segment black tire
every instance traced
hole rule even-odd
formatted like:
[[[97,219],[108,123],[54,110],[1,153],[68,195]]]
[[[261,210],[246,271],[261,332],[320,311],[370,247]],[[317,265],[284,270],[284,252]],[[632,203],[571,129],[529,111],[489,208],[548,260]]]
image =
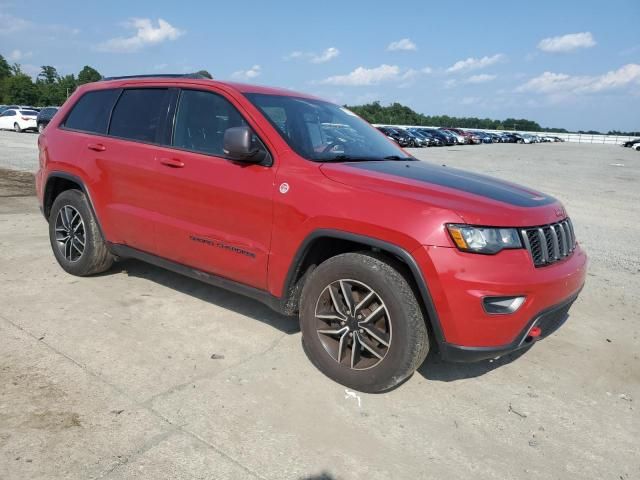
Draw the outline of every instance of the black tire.
[[[78,276],[86,276],[101,273],[109,269],[115,259],[108,250],[88,202],[84,193],[78,190],[67,190],[58,195],[52,205],[49,220],[49,233],[51,246],[57,261],[66,272]],[[66,223],[71,223],[78,228],[74,232],[70,241],[62,241],[65,235],[70,236],[65,230],[63,218],[66,212],[74,212],[73,217],[77,219],[70,222],[68,218]],[[74,245],[83,250],[80,254]],[[82,227],[82,235],[79,228],[81,221]],[[74,216],[76,212],[79,216],[79,220]],[[81,241],[85,242],[81,247]],[[68,258],[66,252],[70,252]]]
[[[14,131],[17,133],[21,133],[22,131],[22,130],[19,124],[17,123],[18,122],[14,123]]]
[[[345,386],[362,392],[377,393],[386,391],[403,382],[422,364],[429,350],[429,340],[425,321],[421,308],[407,279],[381,256],[368,253],[348,253],[335,256],[319,265],[310,275],[302,291],[300,305],[300,321],[305,352],[312,363],[328,377]],[[356,289],[368,287],[381,301],[374,300],[372,306],[362,308],[360,317],[354,307],[346,324],[337,320],[322,320],[315,316],[319,309],[326,310],[324,300],[328,287],[336,284],[341,280],[348,280],[352,306],[359,302]],[[353,328],[351,339],[341,334],[340,339],[346,338],[345,345],[357,338],[375,346],[379,354],[384,350],[384,355],[374,357],[360,345],[357,356],[365,368],[353,368],[353,357],[345,358],[339,363],[335,348],[341,350],[342,343],[337,344],[337,337],[329,337],[333,350],[327,346],[327,336],[318,332],[319,329],[325,331],[324,322],[335,322],[335,326],[331,325],[327,328]],[[372,336],[366,337],[357,319],[371,315],[371,310],[378,310],[381,304],[385,309],[377,325],[373,325],[378,334],[384,333],[386,327],[388,346],[372,341]],[[344,302],[345,295],[336,288],[339,301]]]
[[[44,131],[45,127],[45,125],[41,123],[39,123],[38,126],[38,132],[41,133]]]

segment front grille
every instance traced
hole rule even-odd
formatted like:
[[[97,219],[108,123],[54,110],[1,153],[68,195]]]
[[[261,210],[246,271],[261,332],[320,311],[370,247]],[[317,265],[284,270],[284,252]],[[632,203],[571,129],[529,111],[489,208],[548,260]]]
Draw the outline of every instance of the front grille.
[[[575,248],[575,237],[571,219],[567,218],[560,222],[544,226],[522,229],[521,234],[524,245],[529,252],[536,267],[540,267],[552,264],[569,256]]]

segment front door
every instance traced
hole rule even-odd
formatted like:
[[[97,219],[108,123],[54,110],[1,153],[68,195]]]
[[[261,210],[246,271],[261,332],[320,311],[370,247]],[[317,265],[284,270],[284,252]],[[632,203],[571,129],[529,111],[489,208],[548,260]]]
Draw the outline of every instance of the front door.
[[[182,89],[176,111],[171,146],[157,149],[157,181],[154,186],[158,212],[156,241],[159,254],[175,262],[224,277],[257,288],[266,289],[266,276],[272,224],[272,200],[275,168],[271,165],[241,164],[225,158],[223,150],[223,139],[225,129],[249,124],[238,110],[224,95],[208,91]]]

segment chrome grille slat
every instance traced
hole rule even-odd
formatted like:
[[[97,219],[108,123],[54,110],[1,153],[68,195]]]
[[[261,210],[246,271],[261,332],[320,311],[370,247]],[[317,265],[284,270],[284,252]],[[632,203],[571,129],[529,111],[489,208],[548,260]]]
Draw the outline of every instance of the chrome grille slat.
[[[520,230],[523,245],[530,255],[535,266],[538,267],[549,265],[566,258],[575,250],[576,240],[571,219],[567,218],[559,222],[547,225],[536,227],[524,228]]]
[[[554,260],[558,260],[560,255],[559,252],[559,243],[557,234],[555,230],[556,229],[552,227],[548,230],[550,230],[553,244]]]
[[[546,247],[547,244],[546,239],[543,228],[538,228],[537,231],[541,247],[542,261],[543,263],[547,263],[549,259],[548,254],[548,250]]]
[[[558,225],[560,230],[561,238],[561,256],[564,257],[567,255],[568,251],[568,244],[564,226],[562,221]]]

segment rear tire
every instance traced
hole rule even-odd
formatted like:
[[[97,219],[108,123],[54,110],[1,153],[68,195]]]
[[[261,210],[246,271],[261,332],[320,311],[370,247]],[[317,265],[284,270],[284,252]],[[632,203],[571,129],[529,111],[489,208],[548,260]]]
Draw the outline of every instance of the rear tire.
[[[51,247],[58,263],[68,273],[78,276],[86,276],[103,272],[109,269],[115,258],[110,254],[102,237],[100,230],[84,193],[78,190],[67,190],[60,194],[53,203],[49,219],[49,231]]]
[[[364,392],[375,393],[389,390],[407,379],[426,358],[429,348],[429,341],[424,316],[411,287],[402,274],[381,257],[366,253],[346,253],[331,258],[320,265],[311,273],[302,290],[300,309],[300,320],[305,352],[313,364],[328,377],[350,388]]]
[[[22,131],[22,130],[19,124],[17,123],[18,122],[14,123],[14,131],[17,133],[21,133]]]

